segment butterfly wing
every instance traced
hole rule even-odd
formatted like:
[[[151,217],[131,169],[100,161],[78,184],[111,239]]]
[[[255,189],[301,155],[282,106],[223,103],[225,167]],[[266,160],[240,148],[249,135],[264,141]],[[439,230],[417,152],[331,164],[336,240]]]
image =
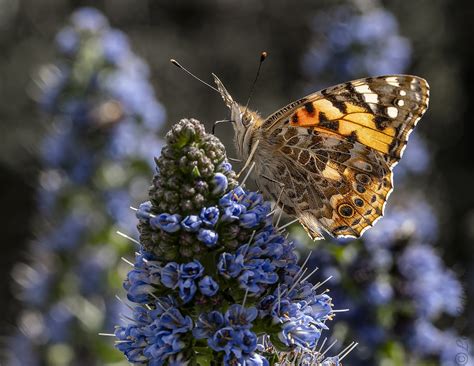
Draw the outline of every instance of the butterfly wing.
[[[405,75],[393,75],[358,80],[328,88],[296,101],[267,118],[262,126],[265,135],[278,149],[282,156],[282,165],[273,174],[282,175],[283,168],[287,175],[281,180],[292,187],[284,190],[285,206],[293,204],[292,208],[286,208],[287,212],[293,210],[313,238],[318,236],[318,225],[336,237],[347,236],[358,237],[382,215],[385,203],[392,189],[392,169],[401,158],[410,133],[427,108],[430,90],[426,81],[418,77]]]
[[[322,238],[320,231],[321,227],[335,237],[351,236],[358,237],[382,215],[386,199],[392,188],[392,173],[384,159],[379,153],[368,147],[356,142],[351,142],[338,135],[321,132],[308,134],[306,129],[291,126],[282,130],[274,139],[281,141],[278,159],[270,158],[262,162],[261,176],[277,177],[285,186],[280,202],[286,212],[297,216],[312,238]],[[279,184],[263,179],[257,179],[259,188],[276,198],[279,191]]]

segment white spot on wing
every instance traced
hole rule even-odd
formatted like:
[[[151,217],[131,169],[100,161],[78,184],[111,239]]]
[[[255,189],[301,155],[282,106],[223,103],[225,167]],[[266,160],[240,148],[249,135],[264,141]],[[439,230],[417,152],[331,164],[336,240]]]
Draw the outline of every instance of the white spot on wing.
[[[385,80],[388,84],[394,86],[399,87],[400,85],[398,81],[397,77],[387,77]]]
[[[404,100],[400,99],[397,101],[397,104],[398,106],[403,107],[405,103]]]
[[[321,173],[324,177],[328,179],[337,181],[341,179],[341,175],[340,174],[337,170],[333,168],[328,165],[327,164],[325,168]]]
[[[364,97],[365,102],[370,103],[378,103],[378,95],[376,94],[371,93],[369,94],[363,94],[363,99]]]
[[[387,107],[386,111],[388,116],[391,118],[395,119],[397,117],[398,113],[398,109],[395,107]]]
[[[406,94],[407,94],[405,90],[400,90],[399,93],[401,96],[406,96]]]
[[[354,87],[355,90],[359,93],[373,93],[369,86],[366,84],[362,84],[364,85],[359,85]]]

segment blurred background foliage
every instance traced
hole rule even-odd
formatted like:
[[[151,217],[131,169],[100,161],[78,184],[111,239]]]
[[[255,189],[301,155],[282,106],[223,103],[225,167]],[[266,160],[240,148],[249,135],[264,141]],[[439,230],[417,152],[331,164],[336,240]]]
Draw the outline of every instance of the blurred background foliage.
[[[337,264],[352,281],[344,287],[354,289],[354,297],[372,312],[387,314],[386,309],[370,302],[366,291],[375,278],[390,282],[390,290],[382,286],[375,293],[398,299],[412,298],[406,286],[393,286],[393,279],[400,283],[399,269],[410,267],[399,262],[406,248],[422,246],[428,250],[415,252],[415,258],[433,258],[442,257],[439,273],[451,273],[441,280],[445,288],[441,296],[459,298],[448,289],[456,288],[446,278],[459,277],[465,292],[462,302],[465,310],[473,307],[474,281],[474,195],[472,191],[474,164],[470,150],[471,141],[469,101],[474,95],[470,21],[474,8],[468,1],[347,1],[235,1],[231,0],[165,1],[102,0],[98,1],[60,0],[0,0],[0,123],[4,132],[0,149],[2,216],[3,224],[0,289],[5,300],[0,303],[2,335],[12,335],[22,308],[11,274],[15,264],[31,261],[30,241],[39,237],[36,217],[43,215],[37,191],[45,164],[43,143],[54,127],[54,114],[41,112],[38,104],[39,88],[49,65],[59,60],[55,40],[75,9],[92,4],[104,13],[113,27],[121,30],[130,38],[131,49],[149,65],[149,79],[159,100],[168,113],[161,132],[183,117],[195,117],[211,127],[213,121],[227,117],[227,110],[217,95],[170,65],[169,59],[174,58],[209,82],[211,72],[216,73],[237,100],[246,101],[261,50],[270,53],[250,105],[266,115],[313,90],[351,79],[380,73],[403,72],[419,75],[427,79],[432,87],[430,108],[411,139],[404,163],[396,168],[396,188],[389,205],[388,217],[379,222],[380,228],[361,242],[352,245],[336,243],[318,243],[312,256],[330,274],[330,263]],[[466,335],[474,334],[474,314],[466,310],[459,315],[444,309],[437,311],[436,326]],[[378,267],[376,271],[362,271],[354,265],[363,263],[356,258],[379,258],[375,250],[390,250],[393,265]],[[123,144],[137,143],[142,152],[150,156],[159,154],[159,148],[150,144],[146,135]],[[233,155],[231,126],[220,125],[217,133]],[[369,358],[363,346],[348,362]],[[399,355],[399,342],[390,346],[384,357]],[[329,285],[337,307],[337,275]],[[408,283],[417,275],[408,269],[409,276],[403,283]],[[389,237],[391,225],[397,230],[397,237]],[[340,316],[348,324],[353,324],[349,315]],[[303,251],[307,251],[304,236],[300,235]],[[439,358],[431,358],[429,362],[438,362]],[[125,199],[121,208],[129,206]],[[115,218],[108,217],[110,226]]]

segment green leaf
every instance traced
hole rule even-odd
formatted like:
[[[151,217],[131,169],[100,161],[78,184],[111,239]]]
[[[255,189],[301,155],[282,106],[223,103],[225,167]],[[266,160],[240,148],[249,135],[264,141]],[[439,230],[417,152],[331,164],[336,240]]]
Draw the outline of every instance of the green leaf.
[[[196,363],[201,366],[210,366],[213,359],[213,355],[212,350],[208,347],[195,347],[194,349],[196,352]]]

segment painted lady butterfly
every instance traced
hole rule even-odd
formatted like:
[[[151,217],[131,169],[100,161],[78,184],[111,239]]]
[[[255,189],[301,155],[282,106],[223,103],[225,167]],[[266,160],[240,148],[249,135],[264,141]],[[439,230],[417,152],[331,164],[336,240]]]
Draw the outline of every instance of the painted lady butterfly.
[[[392,170],[401,158],[411,132],[428,107],[429,87],[425,80],[416,76],[396,75],[373,77],[348,82],[319,91],[289,104],[266,118],[236,103],[218,78],[214,75],[218,89],[231,113],[231,119],[234,123],[236,148],[241,159],[255,162],[255,175],[258,187],[268,197],[272,197],[287,214],[296,216],[313,239],[322,239],[321,228],[335,237],[359,237],[383,215],[386,201],[393,188]]]

